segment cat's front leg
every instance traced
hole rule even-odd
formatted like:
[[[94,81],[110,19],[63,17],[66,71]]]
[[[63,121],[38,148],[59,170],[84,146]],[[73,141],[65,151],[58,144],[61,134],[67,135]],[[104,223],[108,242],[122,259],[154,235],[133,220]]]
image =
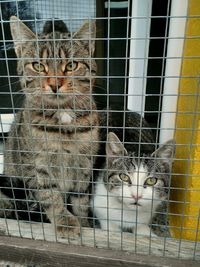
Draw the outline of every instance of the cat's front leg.
[[[14,208],[10,198],[9,198],[4,194],[0,191],[0,218],[5,217],[7,218],[12,217],[12,211]]]
[[[72,206],[72,210],[75,215],[78,216],[81,226],[85,227],[89,227],[88,215],[89,211],[89,196],[86,192],[85,194],[78,194],[70,195],[70,201]]]
[[[139,224],[137,227],[137,231],[136,234],[139,236],[156,237],[156,236],[153,232],[148,225],[143,224]],[[135,233],[136,229],[135,227],[134,232]]]
[[[101,229],[112,233],[114,232],[117,233],[115,232],[120,232],[121,230],[120,231],[120,226],[117,224],[113,223],[108,220],[108,222],[105,218],[105,220],[101,219],[103,220],[99,220]]]
[[[63,236],[67,236],[71,233],[76,234],[80,234],[80,225],[78,219],[72,214],[68,211],[64,204],[64,200],[61,193],[60,189],[57,184],[57,180],[53,176],[50,170],[45,165],[41,165],[43,161],[47,161],[45,157],[38,157],[36,164],[36,172],[37,182],[36,187],[37,185],[38,190],[35,194],[35,198],[39,201],[47,216],[51,223],[55,225],[58,232]]]
[[[57,231],[62,237],[66,237],[71,234],[80,234],[80,225],[78,219],[65,208],[62,196],[58,188],[54,188],[52,189],[46,187],[44,188],[40,188],[36,194],[35,197],[40,203],[51,223],[55,225]]]

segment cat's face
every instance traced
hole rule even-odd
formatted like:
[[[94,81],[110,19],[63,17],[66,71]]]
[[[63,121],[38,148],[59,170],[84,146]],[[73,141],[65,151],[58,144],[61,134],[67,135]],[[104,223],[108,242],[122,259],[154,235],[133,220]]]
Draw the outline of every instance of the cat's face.
[[[94,40],[92,40],[95,36],[95,22],[86,22],[76,33],[60,32],[56,31],[52,33],[36,35],[23,23],[15,17],[11,17],[11,32],[15,45],[15,49],[18,59],[18,72],[23,91],[30,100],[52,106],[53,105],[63,104],[76,94],[90,94],[96,72],[96,65],[94,59],[92,59],[94,52]]]
[[[139,160],[135,158],[134,153],[128,153],[118,138],[114,133],[109,133],[108,138],[108,142],[106,147],[107,157],[108,171],[106,175],[104,175],[104,182],[109,192],[121,202],[122,202],[131,208],[136,209],[136,205],[139,208],[147,208],[152,206],[152,199],[155,207],[163,200],[167,198],[170,175],[170,169],[174,152],[174,146],[173,141],[169,141],[158,149],[151,155],[145,155],[144,158]]]

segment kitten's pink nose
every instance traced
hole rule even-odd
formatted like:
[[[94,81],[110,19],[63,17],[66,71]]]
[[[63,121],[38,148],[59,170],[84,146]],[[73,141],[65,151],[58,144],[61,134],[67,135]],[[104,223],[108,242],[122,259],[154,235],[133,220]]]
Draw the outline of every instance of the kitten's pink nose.
[[[142,195],[137,195],[131,194],[131,197],[136,201],[137,201],[142,198]]]

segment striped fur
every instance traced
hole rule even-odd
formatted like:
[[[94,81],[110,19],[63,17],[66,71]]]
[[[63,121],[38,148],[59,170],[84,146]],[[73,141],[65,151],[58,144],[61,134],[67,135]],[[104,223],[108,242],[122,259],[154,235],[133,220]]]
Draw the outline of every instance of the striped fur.
[[[31,202],[27,204],[30,211],[34,211],[36,207],[40,206],[42,211],[46,214],[51,223],[55,224],[58,232],[65,236],[69,233],[80,233],[80,221],[84,227],[87,223],[89,198],[87,193],[82,197],[81,192],[88,192],[88,188],[92,174],[92,169],[94,157],[97,153],[99,136],[98,130],[99,120],[92,94],[92,89],[96,72],[96,62],[92,59],[94,51],[95,23],[90,25],[88,21],[75,33],[61,32],[57,31],[36,36],[28,27],[15,17],[11,17],[11,32],[15,45],[15,49],[18,59],[18,71],[22,88],[25,95],[24,109],[17,114],[6,144],[5,153],[5,174],[9,177],[16,177],[15,186],[22,182],[26,192],[26,200]],[[45,67],[45,71],[39,73],[35,71],[33,62],[41,62]],[[77,68],[72,71],[66,71],[66,67],[69,62],[76,62]],[[14,201],[6,198],[6,207],[10,201],[14,209]],[[68,209],[66,199],[70,201],[72,206]]]

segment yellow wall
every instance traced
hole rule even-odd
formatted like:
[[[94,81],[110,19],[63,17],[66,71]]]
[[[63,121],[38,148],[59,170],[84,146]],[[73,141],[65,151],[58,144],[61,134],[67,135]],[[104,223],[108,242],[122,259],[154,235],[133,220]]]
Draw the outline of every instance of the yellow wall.
[[[174,168],[174,172],[175,174],[172,180],[172,187],[179,188],[171,191],[171,199],[175,201],[179,201],[179,203],[171,202],[170,207],[171,216],[170,217],[171,233],[173,237],[200,241],[200,220],[199,223],[198,236],[197,233],[197,229],[200,204],[200,37],[192,38],[190,40],[190,37],[200,36],[200,17],[198,18],[188,18],[186,28],[186,38],[184,46],[184,57],[197,57],[195,58],[184,58],[181,73],[179,88],[179,94],[178,101],[175,138],[177,144],[183,144],[182,146],[178,146],[176,150],[176,157],[180,161],[175,161]],[[200,16],[200,0],[190,0],[189,3],[188,16]],[[185,78],[182,76],[191,76]],[[191,94],[186,96],[182,94]]]

